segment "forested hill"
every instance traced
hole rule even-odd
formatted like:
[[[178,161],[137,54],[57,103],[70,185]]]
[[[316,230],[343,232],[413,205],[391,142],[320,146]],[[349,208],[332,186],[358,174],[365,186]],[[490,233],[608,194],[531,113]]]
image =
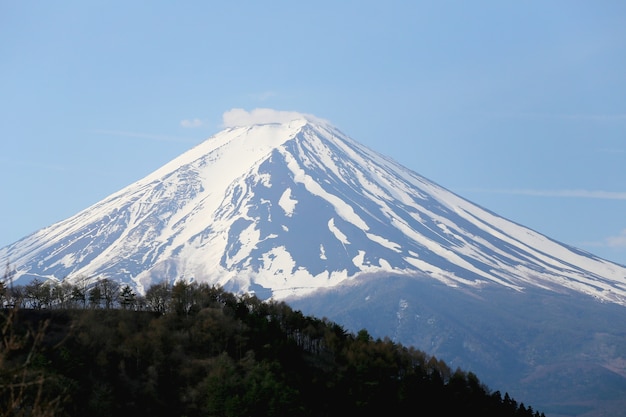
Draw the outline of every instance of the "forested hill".
[[[2,342],[0,356],[0,416],[291,416],[334,416],[387,414],[420,415],[542,416],[531,407],[484,386],[474,374],[449,368],[445,363],[420,351],[388,340],[373,339],[365,329],[353,335],[334,322],[304,315],[283,303],[261,301],[255,297],[235,295],[207,285],[179,283],[172,287],[161,285],[150,289],[142,310],[131,308],[67,308],[31,309],[16,307],[4,310],[1,316]]]

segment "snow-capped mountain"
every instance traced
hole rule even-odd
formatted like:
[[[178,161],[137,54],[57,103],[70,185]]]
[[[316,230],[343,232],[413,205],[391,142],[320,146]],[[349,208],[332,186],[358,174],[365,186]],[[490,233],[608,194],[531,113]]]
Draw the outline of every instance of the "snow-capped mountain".
[[[78,282],[108,278],[133,285],[140,293],[153,283],[183,279],[215,283],[231,291],[254,292],[261,298],[283,299],[307,314],[330,318],[353,331],[365,328],[377,337],[390,337],[403,344],[415,346],[454,365],[477,373],[482,380],[557,416],[624,415],[626,392],[626,343],[624,323],[626,300],[626,267],[560,243],[476,205],[349,138],[327,122],[299,115],[283,123],[254,124],[226,129],[138,181],[73,216],[0,249],[0,262],[14,266],[17,284],[36,278]]]
[[[626,306],[626,268],[565,245],[477,206],[350,138],[326,122],[305,116],[286,122],[227,128],[149,175],[69,218],[32,234],[0,250],[0,259],[15,266],[17,282],[34,278],[74,280],[87,277],[94,280],[105,277],[134,285],[141,292],[152,283],[182,279],[211,282],[232,290],[256,292],[259,296],[281,298],[306,294],[371,275],[428,276],[447,285],[477,287],[494,284],[517,290],[536,287],[558,291],[567,289]]]

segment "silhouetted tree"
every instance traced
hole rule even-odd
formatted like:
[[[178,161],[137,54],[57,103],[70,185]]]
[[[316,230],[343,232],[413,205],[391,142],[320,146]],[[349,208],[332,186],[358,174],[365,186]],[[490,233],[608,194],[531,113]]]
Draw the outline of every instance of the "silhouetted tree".
[[[113,307],[119,291],[120,286],[118,283],[107,278],[100,280],[97,285],[100,287],[102,298],[104,301],[106,310]]]
[[[103,298],[101,286],[96,283],[89,291],[89,293],[88,297],[91,308],[99,308],[101,303],[101,301]]]
[[[127,309],[133,307],[135,304],[136,299],[136,295],[129,285],[125,285],[122,289],[119,294],[120,305],[121,305],[123,309]]]
[[[27,302],[32,308],[36,309],[40,309],[43,307],[48,307],[50,303],[52,298],[51,291],[51,285],[49,282],[45,282],[37,278],[36,278],[28,284],[24,286],[24,296]]]
[[[147,308],[155,312],[163,314],[168,310],[171,300],[172,295],[170,285],[166,282],[161,283],[150,286],[146,292],[145,297]]]
[[[87,298],[84,289],[83,289],[78,286],[74,286],[72,289],[71,295],[71,299],[75,305],[79,305],[83,308],[85,308]]]

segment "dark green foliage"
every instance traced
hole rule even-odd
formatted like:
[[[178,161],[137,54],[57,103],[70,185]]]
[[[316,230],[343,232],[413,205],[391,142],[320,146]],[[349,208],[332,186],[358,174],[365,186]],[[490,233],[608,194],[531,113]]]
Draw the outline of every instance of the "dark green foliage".
[[[386,339],[373,339],[365,329],[352,335],[336,323],[307,316],[283,303],[263,302],[252,296],[236,296],[217,288],[201,284],[178,283],[173,286],[161,285],[148,289],[144,302],[152,311],[137,311],[135,296],[124,287],[120,291],[121,309],[25,310],[3,316],[0,325],[19,335],[23,348],[11,350],[7,344],[3,345],[0,402],[9,399],[6,389],[14,371],[24,369],[41,378],[42,398],[59,399],[56,415],[69,416],[272,416],[337,416],[382,413],[421,415],[541,416],[533,408],[511,399],[508,394],[492,393],[471,373],[450,370],[446,364],[415,349],[403,346]],[[35,350],[27,348],[30,329],[43,322],[51,324]],[[112,289],[99,286],[103,293]]]

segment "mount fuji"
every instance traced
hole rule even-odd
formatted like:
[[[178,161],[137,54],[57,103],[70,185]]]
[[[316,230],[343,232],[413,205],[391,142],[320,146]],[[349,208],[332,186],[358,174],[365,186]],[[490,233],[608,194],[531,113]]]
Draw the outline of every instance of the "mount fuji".
[[[140,294],[153,284],[182,280],[212,283],[234,292],[255,294],[262,299],[284,300],[307,313],[327,317],[355,331],[366,327],[375,337],[386,337],[415,346],[452,364],[475,372],[486,383],[510,392],[515,398],[526,398],[551,416],[625,415],[626,387],[626,267],[562,243],[482,208],[353,140],[326,121],[299,113],[285,120],[227,128],[138,181],[69,218],[44,228],[0,250],[0,260],[15,267],[14,282],[26,283],[34,279],[89,283],[105,278],[132,285]]]
[[[424,275],[450,286],[479,287],[498,284],[521,292],[528,287],[548,288],[556,291],[567,289],[591,295],[599,300],[626,305],[626,268],[557,242],[534,231],[507,220],[468,201],[350,139],[328,123],[309,115],[283,123],[271,123],[226,129],[138,181],[68,219],[38,231],[1,250],[0,257],[17,266],[15,279],[23,281],[35,278],[46,279],[109,278],[132,285],[141,292],[152,283],[181,279],[207,281],[238,291],[255,292],[262,298],[302,295],[374,274]]]

